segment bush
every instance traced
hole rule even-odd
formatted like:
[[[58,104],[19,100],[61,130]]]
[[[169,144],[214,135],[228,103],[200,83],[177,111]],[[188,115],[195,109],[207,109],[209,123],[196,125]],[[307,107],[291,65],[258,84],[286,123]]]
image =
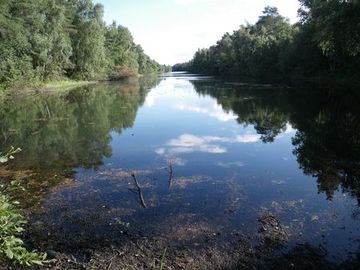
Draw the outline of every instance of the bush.
[[[19,184],[15,181],[11,181],[10,185],[0,185],[0,264],[11,263],[22,266],[43,265],[52,261],[46,259],[46,253],[39,253],[35,251],[30,252],[22,245],[24,244],[20,237],[21,233],[23,232],[26,221],[15,206],[19,203],[11,198],[8,194],[10,192],[23,190]],[[13,154],[20,152],[20,148],[16,149],[12,147],[5,155],[0,152],[0,164],[5,163],[10,159],[14,159]]]

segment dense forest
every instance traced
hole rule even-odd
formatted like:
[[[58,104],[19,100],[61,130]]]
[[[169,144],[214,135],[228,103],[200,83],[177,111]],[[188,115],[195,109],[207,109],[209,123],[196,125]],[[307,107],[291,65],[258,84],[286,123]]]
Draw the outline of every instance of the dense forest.
[[[38,83],[45,81],[67,78],[79,80],[89,80],[110,79],[148,73],[163,72],[169,68],[159,64],[146,55],[140,45],[136,45],[129,30],[115,22],[110,25],[106,25],[103,19],[103,6],[99,4],[93,4],[92,0],[0,0],[0,85],[4,88]]]
[[[269,82],[273,81],[286,82],[291,82],[301,79],[320,77],[330,77],[358,80],[360,73],[360,0],[299,0],[301,4],[299,11],[299,22],[292,25],[286,17],[281,16],[276,7],[266,7],[256,23],[243,25],[231,34],[227,33],[216,44],[207,49],[199,49],[195,54],[192,60],[186,63],[177,64],[173,67],[174,71],[187,71],[204,74],[245,79],[254,79]]]

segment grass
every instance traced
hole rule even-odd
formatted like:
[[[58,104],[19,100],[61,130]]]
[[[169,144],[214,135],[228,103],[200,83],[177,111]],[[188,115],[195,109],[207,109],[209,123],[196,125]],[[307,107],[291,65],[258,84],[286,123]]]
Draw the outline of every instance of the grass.
[[[63,80],[58,80],[48,81],[44,82],[30,83],[26,85],[21,84],[10,87],[5,87],[2,85],[0,85],[0,100],[4,94],[4,93],[15,90],[18,91],[23,91],[25,92],[31,90],[29,91],[36,90],[43,91],[66,92],[75,88],[91,84],[97,83],[97,81],[81,81],[66,79],[61,79]]]
[[[41,89],[52,90],[58,92],[68,91],[74,88],[76,88],[82,86],[92,84],[97,82],[95,81],[85,81],[65,80],[60,80],[58,81],[51,81],[45,82],[36,87],[37,89]]]
[[[165,266],[165,257],[167,249],[165,248],[163,252],[163,253],[160,264],[160,270],[163,270]]]

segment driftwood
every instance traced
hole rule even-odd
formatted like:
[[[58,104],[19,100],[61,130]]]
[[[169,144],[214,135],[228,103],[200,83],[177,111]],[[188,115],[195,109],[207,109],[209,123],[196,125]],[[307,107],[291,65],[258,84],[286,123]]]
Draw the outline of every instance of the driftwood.
[[[165,170],[169,173],[168,184],[168,188],[170,189],[172,185],[173,181],[173,169],[172,162],[169,162],[168,168],[165,168]]]
[[[143,208],[147,208],[144,198],[142,190],[140,186],[134,173],[131,174],[131,175],[134,181],[136,189],[136,193],[138,194],[140,201],[141,204]]]

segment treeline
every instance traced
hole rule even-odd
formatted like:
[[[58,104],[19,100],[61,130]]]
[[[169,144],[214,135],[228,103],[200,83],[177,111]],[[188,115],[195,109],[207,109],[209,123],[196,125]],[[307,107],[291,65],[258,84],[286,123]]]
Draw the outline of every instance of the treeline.
[[[171,68],[159,64],[146,55],[140,45],[136,45],[131,34],[128,29],[115,23],[107,26],[103,19],[103,6],[99,4],[93,4],[92,0],[0,0],[0,86],[7,87],[44,81],[61,79],[66,77],[79,80],[109,79],[134,75],[141,73],[163,72]]]
[[[299,0],[302,7],[299,11],[300,22],[291,25],[287,19],[279,14],[276,7],[266,7],[256,23],[243,25],[231,34],[227,33],[213,46],[207,49],[199,49],[195,54],[192,60],[186,63],[178,64],[173,67],[174,71],[184,70],[197,73],[228,77],[234,77],[244,79],[253,79],[265,81],[293,81],[300,78],[328,77],[335,75],[339,78],[352,78],[358,80],[360,73],[360,0]]]

